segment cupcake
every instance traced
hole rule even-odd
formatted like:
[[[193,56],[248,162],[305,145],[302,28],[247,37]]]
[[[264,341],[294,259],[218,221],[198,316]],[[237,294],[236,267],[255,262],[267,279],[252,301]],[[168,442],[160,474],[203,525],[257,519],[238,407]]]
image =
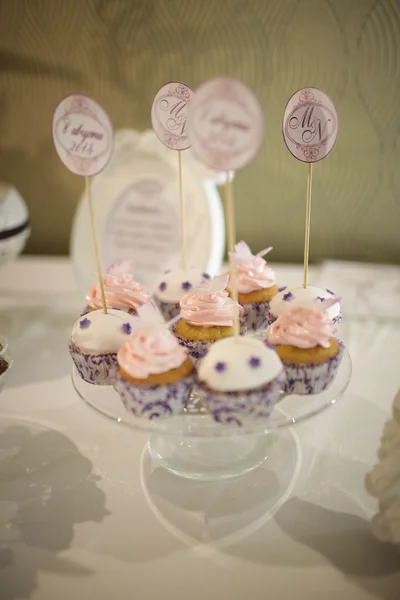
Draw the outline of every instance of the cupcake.
[[[204,279],[210,279],[209,275],[196,268],[190,268],[186,270],[176,269],[165,272],[155,291],[154,297],[159,308],[166,321],[169,320],[180,314],[180,301],[182,297],[190,291],[198,287]]]
[[[204,405],[217,422],[228,425],[242,426],[248,421],[258,421],[267,420],[282,391],[285,381],[285,375],[283,365],[276,352],[259,339],[247,335],[236,339],[231,337],[217,341],[210,349],[206,356],[199,362],[197,377],[199,389]]]
[[[234,335],[233,323],[234,317],[234,310],[237,310],[240,319],[243,315],[243,308],[231,299],[226,289],[228,278],[225,274],[205,281],[193,291],[186,294],[180,301],[181,318],[173,327],[174,332],[180,343],[188,349],[191,357],[197,359],[205,355],[210,345],[222,338]],[[246,327],[241,322],[241,334],[245,333]]]
[[[122,261],[119,263],[115,263],[108,268],[104,276],[103,281],[105,295],[106,305],[108,309],[118,309],[131,314],[136,314],[138,308],[148,302],[151,296],[142,285],[135,281],[130,271],[132,264],[128,261]],[[95,310],[102,309],[102,301],[99,283],[90,289],[86,297],[87,304],[82,314],[86,314],[91,311]]]
[[[194,383],[193,370],[193,363],[188,357],[188,353],[186,349],[180,346],[175,336],[167,329],[166,325],[153,322],[150,326],[145,320],[141,312],[141,320],[140,329],[131,335],[128,340],[120,349],[117,356],[118,367],[114,381],[114,387],[121,398],[126,410],[138,417],[153,419],[170,417],[179,414],[186,406]]]
[[[278,292],[276,281],[275,273],[263,258],[272,248],[265,249],[254,256],[249,247],[243,240],[235,245],[234,259],[236,270],[238,297],[239,302],[244,310],[243,318],[248,330],[255,330],[264,328],[268,325],[269,305],[271,300]],[[230,283],[228,283],[228,290],[231,291]]]
[[[267,341],[274,346],[278,355],[282,361],[286,372],[286,381],[285,392],[292,394],[307,395],[320,393],[328,387],[335,377],[343,355],[344,346],[335,336],[336,328],[327,310],[322,310],[317,304],[315,308],[300,306],[293,306],[288,309],[275,321],[271,325],[268,331]],[[326,301],[328,305],[333,305],[336,299]]]
[[[335,293],[328,289],[324,289],[312,286],[307,286],[306,288],[302,287],[289,288],[285,287],[280,287],[276,296],[271,301],[269,307],[268,324],[272,323],[288,309],[294,306],[306,307],[311,308],[321,303],[321,307],[327,300],[329,301],[335,298]],[[339,302],[337,301],[333,304],[329,302],[329,308],[325,305],[329,318],[331,318],[336,325],[341,321],[341,311]]]
[[[117,353],[121,346],[127,341],[128,337],[135,327],[138,318],[118,310],[110,309],[106,314],[101,310],[95,310],[79,318],[73,326],[69,346],[69,351],[73,361],[82,379],[89,383],[97,385],[112,385],[111,377],[117,365]]]

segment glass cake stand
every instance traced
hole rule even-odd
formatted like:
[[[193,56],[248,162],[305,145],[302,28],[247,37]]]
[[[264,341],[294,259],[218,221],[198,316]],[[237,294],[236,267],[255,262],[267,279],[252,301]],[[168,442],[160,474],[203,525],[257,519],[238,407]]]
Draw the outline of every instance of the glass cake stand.
[[[191,479],[207,481],[226,479],[245,474],[256,468],[272,454],[276,455],[283,428],[291,427],[315,416],[336,403],[346,390],[351,378],[352,361],[346,348],[335,379],[325,391],[319,394],[308,396],[282,394],[269,419],[264,421],[250,421],[242,427],[219,424],[212,419],[203,405],[200,396],[195,390],[192,394],[188,406],[179,416],[157,420],[149,420],[136,417],[126,411],[118,395],[111,386],[94,386],[83,381],[74,368],[72,375],[72,380],[75,390],[83,401],[93,409],[112,421],[135,431],[142,431],[148,434],[148,449],[152,459],[172,473]]]

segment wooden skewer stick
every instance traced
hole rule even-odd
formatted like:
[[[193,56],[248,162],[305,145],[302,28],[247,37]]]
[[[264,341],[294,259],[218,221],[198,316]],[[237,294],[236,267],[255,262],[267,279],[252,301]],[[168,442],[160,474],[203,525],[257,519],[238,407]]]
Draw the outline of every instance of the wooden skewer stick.
[[[98,274],[99,286],[101,295],[102,307],[104,313],[107,314],[106,297],[105,299],[104,283],[102,271],[100,254],[99,249],[94,217],[93,204],[92,200],[91,187],[91,178],[87,176],[85,178],[86,194],[88,202],[93,240],[95,256]]]
[[[182,161],[181,152],[179,149],[178,154],[178,166],[179,188],[180,212],[180,220],[181,242],[181,247],[182,267],[185,272],[187,268],[186,248],[185,229],[184,203],[183,194],[182,167]]]
[[[311,206],[312,175],[312,163],[308,163],[307,187],[306,210],[305,233],[304,256],[304,266],[303,287],[307,289],[309,255],[310,235]]]
[[[238,297],[237,282],[236,267],[234,259],[234,249],[236,236],[235,227],[235,220],[232,187],[231,175],[228,171],[225,187],[225,203],[226,221],[227,245],[229,260],[230,282],[230,288],[231,296],[234,302],[233,328],[235,339],[237,339],[240,333],[239,326],[239,316]]]

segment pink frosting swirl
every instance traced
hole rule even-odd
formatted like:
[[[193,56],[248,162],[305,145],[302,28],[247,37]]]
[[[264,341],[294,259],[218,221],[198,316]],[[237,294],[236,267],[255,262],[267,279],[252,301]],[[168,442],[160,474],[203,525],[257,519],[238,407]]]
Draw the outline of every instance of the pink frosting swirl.
[[[180,346],[175,336],[168,329],[160,329],[147,332],[141,331],[131,334],[126,344],[120,348],[117,357],[119,365],[125,373],[135,378],[144,379],[153,374],[160,374],[176,368],[182,365],[187,358],[187,351],[184,347]]]
[[[104,285],[107,308],[117,308],[125,311],[134,310],[147,302],[151,296],[140,284],[136,282],[130,274],[122,273],[112,275],[104,275]],[[90,307],[94,309],[98,309],[102,308],[102,302],[99,283],[90,289],[86,297],[87,302]]]
[[[311,349],[318,345],[324,348],[329,348],[331,339],[335,334],[337,330],[332,321],[328,316],[326,311],[299,306],[293,306],[284,312],[270,327],[268,333],[268,341],[274,345],[291,345],[303,349]]]
[[[243,240],[235,245],[234,259],[236,267],[238,293],[245,294],[253,292],[253,291],[272,287],[276,284],[276,279],[275,274],[271,267],[267,264],[263,256],[269,252],[272,248],[268,248],[263,250],[256,255],[253,255],[248,245]],[[228,289],[231,289],[228,283]]]
[[[243,308],[239,304],[234,302],[224,290],[213,292],[204,293],[197,290],[187,294],[180,300],[181,314],[182,318],[189,323],[194,325],[206,327],[217,326],[233,326],[234,307],[235,305],[240,317],[243,313]]]

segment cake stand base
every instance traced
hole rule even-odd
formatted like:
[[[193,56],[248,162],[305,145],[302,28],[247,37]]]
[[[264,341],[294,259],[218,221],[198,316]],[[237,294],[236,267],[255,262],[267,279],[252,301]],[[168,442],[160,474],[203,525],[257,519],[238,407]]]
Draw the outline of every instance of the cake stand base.
[[[202,439],[196,438],[165,436],[154,434],[149,435],[148,448],[152,459],[170,472],[190,479],[202,481],[209,481],[227,479],[248,473],[264,462],[270,451],[275,435],[271,434],[258,433],[250,436],[237,436],[226,438],[219,437]],[[190,418],[192,427],[203,426],[211,420],[206,416],[193,417]],[[211,423],[209,429],[219,426]]]
[[[175,475],[198,481],[219,481],[235,478],[246,474],[254,470],[265,462],[274,461],[282,450],[286,455],[290,446],[291,464],[288,469],[293,472],[294,466],[299,458],[299,450],[296,438],[291,430],[266,433],[257,433],[249,436],[213,437],[211,430],[209,439],[167,436],[156,434],[150,434],[148,444],[149,453],[153,461]],[[211,422],[207,416],[191,417],[191,426],[196,427],[204,427],[205,423]],[[209,427],[221,427],[217,424],[211,423]]]

